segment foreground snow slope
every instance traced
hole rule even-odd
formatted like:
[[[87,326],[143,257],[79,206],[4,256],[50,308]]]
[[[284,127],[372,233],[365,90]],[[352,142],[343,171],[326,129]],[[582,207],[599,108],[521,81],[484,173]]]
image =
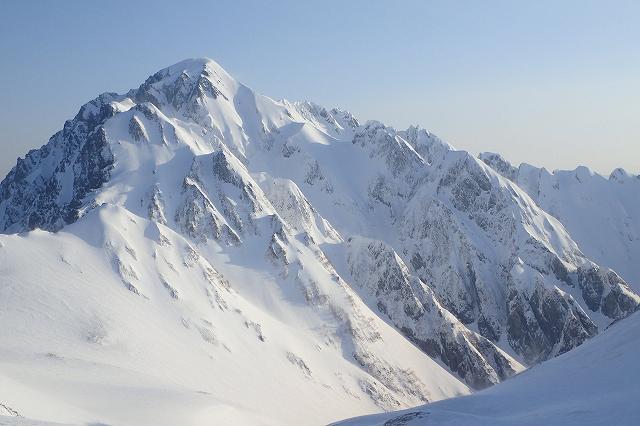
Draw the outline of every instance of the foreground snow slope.
[[[226,419],[236,424],[319,424],[356,412],[364,413],[467,393],[466,387],[355,300],[351,301],[337,288],[335,295],[327,295],[337,315],[325,310],[306,309],[302,289],[271,278],[265,261],[239,268],[232,259],[219,260],[226,277],[243,273],[246,288],[231,288],[206,260],[193,254],[187,241],[163,226],[135,216],[118,207],[106,206],[94,210],[81,220],[56,234],[41,231],[0,237],[0,342],[0,402],[25,417],[60,422],[148,425],[169,424],[202,425]],[[122,272],[136,284],[140,297],[123,288]],[[363,363],[377,369],[369,371],[354,361],[352,353],[363,358]],[[318,292],[323,292],[322,276],[317,276]]]
[[[402,425],[410,426],[429,425],[568,425],[637,425],[640,418],[640,385],[640,364],[637,356],[640,351],[640,312],[616,323],[603,333],[580,347],[528,370],[496,386],[469,396],[455,398],[400,412],[369,416],[336,423],[343,426]]]

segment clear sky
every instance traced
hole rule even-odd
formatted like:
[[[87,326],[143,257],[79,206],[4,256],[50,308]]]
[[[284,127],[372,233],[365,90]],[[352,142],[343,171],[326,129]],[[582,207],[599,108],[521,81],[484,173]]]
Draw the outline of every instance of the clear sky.
[[[640,173],[640,1],[331,1],[93,1],[0,1],[0,174],[5,175],[18,156],[45,143],[82,104],[105,91],[123,92],[140,84],[150,74],[183,58],[207,56],[217,61],[234,76],[257,91],[278,99],[311,100],[329,107],[343,107],[361,119],[377,119],[400,129],[414,123],[431,130],[458,148],[473,152],[498,151],[514,163],[527,162],[552,169],[572,169],[581,163],[606,175],[618,165],[633,173]]]

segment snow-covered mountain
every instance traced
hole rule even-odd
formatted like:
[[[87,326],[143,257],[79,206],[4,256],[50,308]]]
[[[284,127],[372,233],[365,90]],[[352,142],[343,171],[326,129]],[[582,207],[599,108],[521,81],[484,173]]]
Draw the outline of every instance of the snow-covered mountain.
[[[405,426],[440,425],[467,425],[472,426],[497,425],[601,425],[605,424],[626,425],[636,425],[640,416],[640,409],[637,402],[640,397],[640,366],[637,361],[637,355],[640,350],[640,314],[636,313],[626,320],[614,324],[602,334],[580,347],[522,373],[506,382],[472,395],[455,398],[399,412],[361,417],[338,423],[336,425],[349,426],[401,425]]]
[[[585,254],[597,262],[612,268],[636,290],[640,290],[640,269],[635,263],[640,257],[640,177],[631,175],[623,169],[615,169],[607,179],[583,166],[571,171],[549,171],[526,164],[521,164],[517,169],[498,154],[483,153],[479,156],[484,162],[509,179],[515,182],[533,198],[539,206],[562,222]]]
[[[229,416],[247,423],[319,423],[380,410],[397,409],[462,394],[500,382],[525,367],[570,350],[639,307],[640,298],[623,279],[634,280],[634,263],[594,256],[573,233],[575,229],[513,177],[415,127],[400,132],[373,120],[362,124],[347,111],[272,99],[253,92],[209,59],[183,61],[152,75],[139,88],[122,95],[106,93],[85,105],[45,146],[26,155],[0,184],[0,233],[0,280],[0,359],[0,380],[22,391],[0,396],[0,402],[25,416],[61,422],[100,422],[121,424],[202,423]],[[616,244],[634,250],[619,233],[607,237]],[[637,228],[638,210],[627,209],[629,221]],[[626,265],[622,277],[607,268]],[[55,395],[38,404],[44,393]]]

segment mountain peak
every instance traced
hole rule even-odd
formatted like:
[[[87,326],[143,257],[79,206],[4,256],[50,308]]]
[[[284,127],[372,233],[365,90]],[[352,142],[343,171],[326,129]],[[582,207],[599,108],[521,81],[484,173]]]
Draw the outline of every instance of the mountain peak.
[[[611,173],[608,180],[616,182],[621,183],[622,183],[633,178],[634,176],[622,168],[615,168]]]
[[[216,77],[234,80],[234,78],[218,63],[212,59],[205,57],[199,58],[189,58],[178,62],[161,70],[157,74],[162,74],[165,78],[170,77],[174,77],[180,75],[185,75],[192,79],[196,80],[201,77],[205,77],[215,79]]]
[[[232,97],[238,87],[237,81],[217,63],[210,58],[197,58],[184,60],[163,69],[150,76],[133,94],[136,101],[141,102],[148,101],[159,107],[170,104],[179,109],[189,102],[207,95],[216,98],[221,95],[226,99]]]

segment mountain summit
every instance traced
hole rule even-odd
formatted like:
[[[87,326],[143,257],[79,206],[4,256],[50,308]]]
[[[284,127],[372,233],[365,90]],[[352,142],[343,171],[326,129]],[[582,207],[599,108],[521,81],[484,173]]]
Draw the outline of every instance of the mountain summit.
[[[305,102],[274,101],[237,82],[213,60],[194,58],[163,69],[126,94],[105,93],[85,105],[46,145],[20,159],[0,185],[0,300],[2,352],[0,371],[24,391],[0,402],[25,416],[65,422],[148,423],[206,424],[225,417],[252,424],[319,423],[381,410],[397,409],[465,393],[500,382],[526,367],[570,350],[637,309],[640,298],[604,257],[591,258],[562,216],[546,210],[539,196],[492,162],[455,149],[426,130],[414,127],[400,132],[377,121],[360,122],[348,112]],[[118,390],[137,388],[135,402]],[[33,403],[44,393],[50,394],[47,405]],[[619,234],[611,236],[616,246],[628,244]]]

